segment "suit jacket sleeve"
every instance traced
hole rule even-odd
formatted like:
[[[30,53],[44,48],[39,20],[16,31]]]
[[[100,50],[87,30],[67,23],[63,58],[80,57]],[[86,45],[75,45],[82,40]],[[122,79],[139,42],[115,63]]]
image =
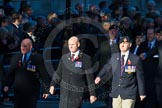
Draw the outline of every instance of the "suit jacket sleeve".
[[[36,63],[39,71],[39,74],[40,78],[42,81],[44,92],[44,93],[48,93],[48,91],[50,83],[50,77],[45,67],[45,65],[43,59],[41,55],[36,56],[38,57],[36,61],[38,62]]]
[[[12,85],[14,81],[15,71],[16,68],[18,63],[18,58],[20,58],[16,55],[13,55],[11,59],[9,70],[6,76],[4,84],[6,86],[11,86]]]
[[[137,80],[138,86],[139,95],[145,95],[145,85],[143,73],[142,62],[140,58],[138,58],[137,65],[136,69],[137,67],[137,73],[136,71],[137,76]]]
[[[97,76],[98,77],[102,78],[104,75],[109,76],[107,77],[111,76],[113,76],[108,73],[110,72],[111,74],[111,71],[110,71],[112,67],[111,64],[111,58],[103,67]]]
[[[85,65],[85,69],[86,77],[88,88],[90,95],[91,96],[96,96],[95,91],[95,87],[93,73],[93,69],[91,59],[89,56],[86,60]]]

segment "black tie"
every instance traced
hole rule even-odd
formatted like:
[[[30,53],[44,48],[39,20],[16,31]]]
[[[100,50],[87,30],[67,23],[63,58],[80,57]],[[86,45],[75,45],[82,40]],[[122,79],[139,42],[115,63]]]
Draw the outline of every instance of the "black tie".
[[[149,50],[151,50],[151,45],[152,47],[151,41],[148,45]]]
[[[23,62],[23,66],[27,65],[26,64],[26,55],[24,55]]]
[[[125,55],[122,55],[121,60],[121,70],[120,68],[121,76],[122,76],[124,69],[124,59]]]

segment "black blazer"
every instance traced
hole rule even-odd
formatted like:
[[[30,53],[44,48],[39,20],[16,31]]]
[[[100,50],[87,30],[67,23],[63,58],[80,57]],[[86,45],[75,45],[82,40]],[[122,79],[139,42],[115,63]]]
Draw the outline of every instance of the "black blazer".
[[[111,58],[107,64],[105,64],[103,68],[99,74],[98,77],[102,77],[106,74],[104,73],[110,72],[111,68],[112,70],[113,77],[112,84],[112,90],[110,94],[110,96],[112,96],[114,98],[118,97],[119,94],[123,99],[136,99],[136,98],[138,91],[140,95],[145,95],[144,82],[143,73],[142,64],[139,57],[131,53],[130,52],[127,61],[125,65],[125,69],[127,65],[128,66],[134,66],[136,67],[135,71],[131,73],[127,72],[124,71],[123,75],[121,77],[120,74],[120,53],[114,53]],[[106,77],[109,79],[110,77],[111,76]]]
[[[13,56],[11,61],[9,71],[7,75],[6,82],[5,86],[6,85],[10,86],[13,85],[14,87],[14,89],[15,93],[26,94],[39,95],[40,87],[40,81],[42,82],[44,90],[44,93],[48,93],[49,86],[50,82],[50,78],[46,70],[42,56],[37,54],[31,54],[25,66],[23,66],[22,61],[22,54],[17,54]]]

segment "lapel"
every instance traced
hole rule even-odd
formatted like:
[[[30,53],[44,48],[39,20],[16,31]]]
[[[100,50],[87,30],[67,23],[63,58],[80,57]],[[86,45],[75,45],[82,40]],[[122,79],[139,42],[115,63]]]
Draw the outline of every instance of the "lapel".
[[[152,47],[152,49],[156,48],[157,46],[158,41],[156,40],[155,39],[155,43]]]
[[[27,57],[26,63],[30,63],[28,62],[31,61],[32,57],[32,52],[29,57],[28,59]],[[21,53],[21,60],[22,62],[23,55]]]
[[[145,45],[146,43],[145,48],[144,50],[149,51],[148,45],[148,41],[146,41]]]
[[[132,57],[133,59],[132,55],[133,55],[130,51],[128,57],[129,58],[127,58],[125,66],[129,66],[132,65]]]
[[[71,61],[72,63],[71,57],[71,53],[70,52],[68,53],[66,59],[67,57],[68,61]]]
[[[77,57],[76,57],[74,61],[71,60],[71,54],[70,51],[67,55],[68,60],[70,60],[72,62],[74,62],[78,60],[82,59],[83,53],[82,51],[79,51],[79,53]]]
[[[21,63],[23,62],[23,55],[22,53],[20,57]]]
[[[14,24],[10,24],[16,29],[18,29]]]
[[[120,55],[122,54],[118,53],[114,55],[115,61],[113,58],[112,61],[112,66],[113,68],[112,69],[113,73],[117,73],[116,76],[117,74],[119,78],[120,76],[120,57],[121,59]],[[113,72],[113,70],[114,70],[114,71]]]
[[[129,54],[125,64],[125,66],[129,65],[128,61],[130,61],[131,55],[129,51]]]
[[[156,39],[155,42],[151,49],[151,50],[157,47],[157,45],[158,41]],[[148,40],[146,43],[146,47],[147,51],[149,51],[148,44]]]
[[[115,65],[116,63],[119,68],[120,65],[121,53],[118,53],[116,57],[116,62]]]

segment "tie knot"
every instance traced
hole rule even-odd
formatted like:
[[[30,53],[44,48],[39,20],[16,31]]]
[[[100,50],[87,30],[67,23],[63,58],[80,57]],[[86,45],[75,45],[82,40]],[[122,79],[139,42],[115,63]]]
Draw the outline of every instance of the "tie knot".
[[[124,59],[125,55],[122,55],[122,59]]]
[[[74,55],[76,54],[72,54],[72,57],[76,56]]]
[[[148,48],[151,49],[152,43],[150,42],[149,41]]]
[[[71,59],[73,62],[75,60],[74,56],[76,55],[74,54],[72,54]]]

